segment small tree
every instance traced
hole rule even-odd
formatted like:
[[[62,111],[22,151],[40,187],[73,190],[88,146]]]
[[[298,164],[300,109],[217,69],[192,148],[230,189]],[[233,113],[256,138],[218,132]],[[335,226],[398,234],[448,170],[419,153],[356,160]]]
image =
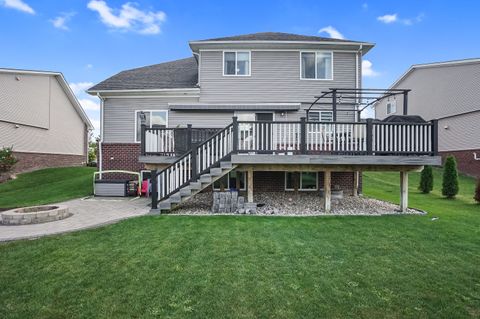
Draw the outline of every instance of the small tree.
[[[13,154],[13,148],[11,147],[4,147],[0,149],[0,173],[3,172],[8,172],[17,161],[16,157]]]
[[[455,157],[451,156],[448,156],[445,162],[444,170],[443,174],[442,193],[445,197],[449,198],[453,198],[457,195],[459,190],[457,166]]]
[[[480,204],[480,178],[478,178],[477,181],[476,189],[475,190],[475,194],[474,198],[477,203]]]
[[[421,173],[421,177],[419,186],[419,190],[423,193],[426,194],[430,193],[433,189],[433,174],[432,167],[430,166],[425,166]]]

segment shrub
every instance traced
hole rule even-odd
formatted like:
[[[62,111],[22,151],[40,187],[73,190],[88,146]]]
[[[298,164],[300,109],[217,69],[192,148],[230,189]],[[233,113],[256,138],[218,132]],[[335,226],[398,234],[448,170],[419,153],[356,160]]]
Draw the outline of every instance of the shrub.
[[[474,198],[477,203],[480,204],[480,178],[478,178],[476,187],[475,192]]]
[[[11,147],[3,147],[0,151],[0,172],[5,172],[9,171],[12,167],[17,161],[17,160],[13,154],[13,148]]]
[[[443,175],[442,192],[443,195],[448,198],[453,198],[457,195],[459,190],[457,166],[455,157],[451,156],[448,156],[445,163]]]
[[[419,186],[419,190],[423,193],[426,194],[430,193],[433,189],[433,174],[432,167],[430,166],[425,166],[421,173],[421,177]]]

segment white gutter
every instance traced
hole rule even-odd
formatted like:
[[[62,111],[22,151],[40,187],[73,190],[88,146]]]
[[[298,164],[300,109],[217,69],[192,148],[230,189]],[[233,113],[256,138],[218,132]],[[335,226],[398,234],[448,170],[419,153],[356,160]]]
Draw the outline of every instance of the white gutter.
[[[96,95],[100,93],[125,93],[144,92],[153,92],[151,93],[160,92],[165,93],[170,92],[174,92],[197,93],[201,90],[198,88],[172,88],[168,89],[135,89],[113,90],[91,90],[85,91],[88,93],[94,95]]]
[[[103,131],[104,123],[103,119],[104,119],[103,113],[104,109],[104,100],[98,92],[97,96],[100,100],[100,139],[98,147],[98,166],[100,174],[100,179],[102,179],[102,173],[103,169],[102,164],[102,151],[103,135],[104,137]]]

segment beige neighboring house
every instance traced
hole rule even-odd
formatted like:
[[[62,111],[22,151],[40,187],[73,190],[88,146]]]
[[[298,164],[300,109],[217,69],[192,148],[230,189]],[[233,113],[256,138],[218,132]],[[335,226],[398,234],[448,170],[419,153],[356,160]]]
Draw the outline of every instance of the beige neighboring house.
[[[412,65],[390,88],[412,89],[408,96],[408,115],[419,115],[428,121],[434,119],[438,120],[439,131],[438,140],[440,154],[444,157],[450,154],[456,157],[460,171],[473,176],[480,176],[480,59],[467,59],[463,60],[424,64]],[[388,98],[374,105],[376,119],[383,119],[391,115],[403,115],[403,100],[401,96],[396,98]]]
[[[58,72],[38,71],[11,69],[0,69],[0,147],[12,147],[18,160],[13,171],[17,172],[28,171],[48,167],[73,166],[83,165],[87,162],[88,146],[88,132],[94,128],[88,118],[62,74]]]

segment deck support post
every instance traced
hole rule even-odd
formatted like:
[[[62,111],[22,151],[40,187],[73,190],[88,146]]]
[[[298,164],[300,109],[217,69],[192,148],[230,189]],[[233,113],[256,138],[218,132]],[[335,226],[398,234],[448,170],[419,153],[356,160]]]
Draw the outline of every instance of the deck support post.
[[[152,170],[151,171],[151,209],[154,210],[158,209],[158,192],[159,186],[157,183],[158,174],[156,169]]]
[[[400,193],[401,191],[400,198],[400,208],[401,212],[406,212],[408,205],[408,172],[406,171],[401,171],[400,174]]]
[[[353,195],[354,197],[358,196],[359,182],[360,176],[360,172],[358,171],[354,171],[353,191]]]
[[[253,177],[254,171],[253,173],[253,168],[249,167],[247,171],[247,200],[249,203],[253,203],[253,188],[254,186]]]
[[[324,207],[325,213],[329,213],[331,210],[331,171],[325,171],[324,174]]]

